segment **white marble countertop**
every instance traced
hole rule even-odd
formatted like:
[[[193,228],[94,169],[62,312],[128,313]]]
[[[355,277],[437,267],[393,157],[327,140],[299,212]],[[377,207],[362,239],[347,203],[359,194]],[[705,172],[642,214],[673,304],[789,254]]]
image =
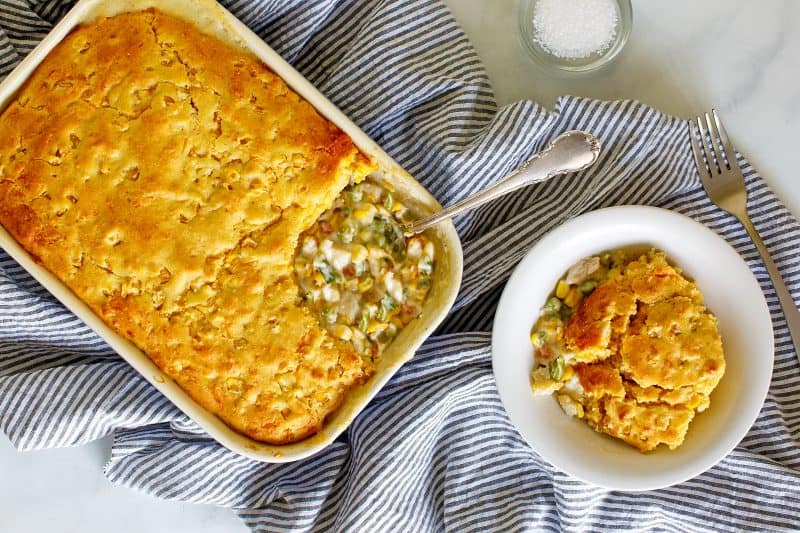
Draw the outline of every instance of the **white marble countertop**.
[[[796,140],[800,138],[800,71],[796,54],[800,47],[800,3],[772,0],[757,2],[722,0],[673,0],[666,2],[634,0],[634,30],[621,57],[604,71],[584,77],[557,79],[538,70],[524,54],[515,39],[516,7],[513,1],[446,0],[483,59],[501,105],[520,99],[533,99],[551,108],[558,94],[572,94],[605,99],[634,98],[686,119],[713,106],[719,111],[737,148],[744,153],[793,212],[800,215],[800,181],[794,157]],[[108,483],[101,474],[109,446],[107,439],[81,448],[17,454],[5,437],[0,436],[0,532],[107,532],[171,531],[237,532],[247,530],[229,510],[163,501]]]

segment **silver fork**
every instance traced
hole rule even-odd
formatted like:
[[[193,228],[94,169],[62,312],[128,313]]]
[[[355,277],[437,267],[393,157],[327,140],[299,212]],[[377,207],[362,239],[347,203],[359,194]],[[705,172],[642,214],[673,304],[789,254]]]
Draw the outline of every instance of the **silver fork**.
[[[690,134],[695,160],[702,184],[712,201],[721,208],[734,216],[741,222],[756,246],[764,262],[775,288],[785,315],[795,350],[800,359],[800,350],[798,344],[800,340],[800,312],[795,305],[777,268],[763,242],[754,227],[747,212],[746,203],[747,197],[744,178],[736,158],[736,152],[715,110],[712,109],[712,115],[704,114],[704,122],[699,116],[695,121],[690,119]]]

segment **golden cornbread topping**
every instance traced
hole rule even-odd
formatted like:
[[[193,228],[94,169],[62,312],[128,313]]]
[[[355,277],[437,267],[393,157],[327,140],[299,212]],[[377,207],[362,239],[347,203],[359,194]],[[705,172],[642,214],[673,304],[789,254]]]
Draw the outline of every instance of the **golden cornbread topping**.
[[[384,184],[368,180],[351,186],[339,196],[334,204],[303,237],[294,265],[303,295],[332,334],[342,340],[352,342],[358,352],[372,362],[403,327],[418,316],[430,288],[434,262],[434,245],[422,234],[406,240],[396,229],[408,210]]]
[[[133,342],[198,403],[243,435],[274,444],[295,442],[316,432],[354,386],[368,379],[372,370],[351,344],[331,335],[300,295],[294,272],[294,256],[302,233],[311,227],[349,183],[359,182],[376,169],[347,136],[252,55],[200,32],[196,26],[153,9],[103,18],[74,30],[44,59],[0,117],[0,222],[32,256],[63,282],[112,329]]]
[[[621,439],[643,452],[652,450],[663,443],[673,450],[682,444],[694,415],[710,406],[709,396],[724,374],[725,362],[716,319],[704,306],[702,295],[693,282],[685,278],[678,269],[668,264],[665,253],[654,250],[642,255],[621,250],[586,258],[574,265],[558,283],[542,309],[531,333],[535,362],[530,384],[535,394],[553,393],[566,414],[583,419],[596,430]]]

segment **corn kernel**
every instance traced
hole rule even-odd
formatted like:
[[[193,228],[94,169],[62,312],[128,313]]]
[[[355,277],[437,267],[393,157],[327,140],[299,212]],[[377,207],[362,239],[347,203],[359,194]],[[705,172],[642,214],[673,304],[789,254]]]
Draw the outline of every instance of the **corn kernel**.
[[[352,330],[347,325],[337,324],[333,329],[333,334],[341,340],[348,341],[352,339]]]
[[[570,288],[569,284],[564,280],[560,280],[557,285],[556,290],[556,297],[563,299],[566,297],[569,292]]]
[[[352,260],[355,264],[365,260],[368,254],[367,250],[365,246],[358,244],[353,245],[351,252],[352,254]]]
[[[391,211],[394,212],[399,212],[405,209],[405,205],[398,201],[394,201]]]
[[[370,334],[382,331],[387,327],[387,324],[376,321],[371,321],[367,328],[367,333],[371,333]]]
[[[361,222],[369,222],[374,216],[376,211],[374,206],[370,204],[362,204],[354,210],[353,215],[355,219]]]
[[[358,284],[358,288],[359,292],[363,293],[368,291],[373,288],[374,282],[373,278],[369,277],[367,277]]]
[[[576,288],[572,288],[564,299],[564,303],[571,308],[575,308],[580,302],[582,298],[582,293]]]
[[[573,377],[574,375],[574,371],[572,367],[568,365],[564,367],[564,371],[562,377],[562,381],[567,381]]]
[[[324,284],[324,277],[318,272],[316,272],[313,277],[314,281],[315,281],[316,285],[320,285]]]
[[[231,377],[226,379],[225,383],[225,387],[228,393],[239,395],[243,392],[244,386],[244,381],[239,378]]]

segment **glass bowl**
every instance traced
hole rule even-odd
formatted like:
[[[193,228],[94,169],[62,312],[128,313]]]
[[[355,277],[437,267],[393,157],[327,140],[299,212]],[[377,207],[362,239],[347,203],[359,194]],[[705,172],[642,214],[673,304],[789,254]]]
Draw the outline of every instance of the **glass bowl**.
[[[518,9],[517,34],[521,45],[528,55],[539,65],[552,72],[573,73],[583,73],[596,70],[610,63],[623,49],[631,32],[633,23],[633,12],[631,0],[614,0],[618,7],[618,19],[616,35],[613,42],[606,49],[599,53],[594,53],[586,57],[577,59],[562,58],[554,55],[542,47],[534,38],[533,12],[539,0],[519,0]]]

